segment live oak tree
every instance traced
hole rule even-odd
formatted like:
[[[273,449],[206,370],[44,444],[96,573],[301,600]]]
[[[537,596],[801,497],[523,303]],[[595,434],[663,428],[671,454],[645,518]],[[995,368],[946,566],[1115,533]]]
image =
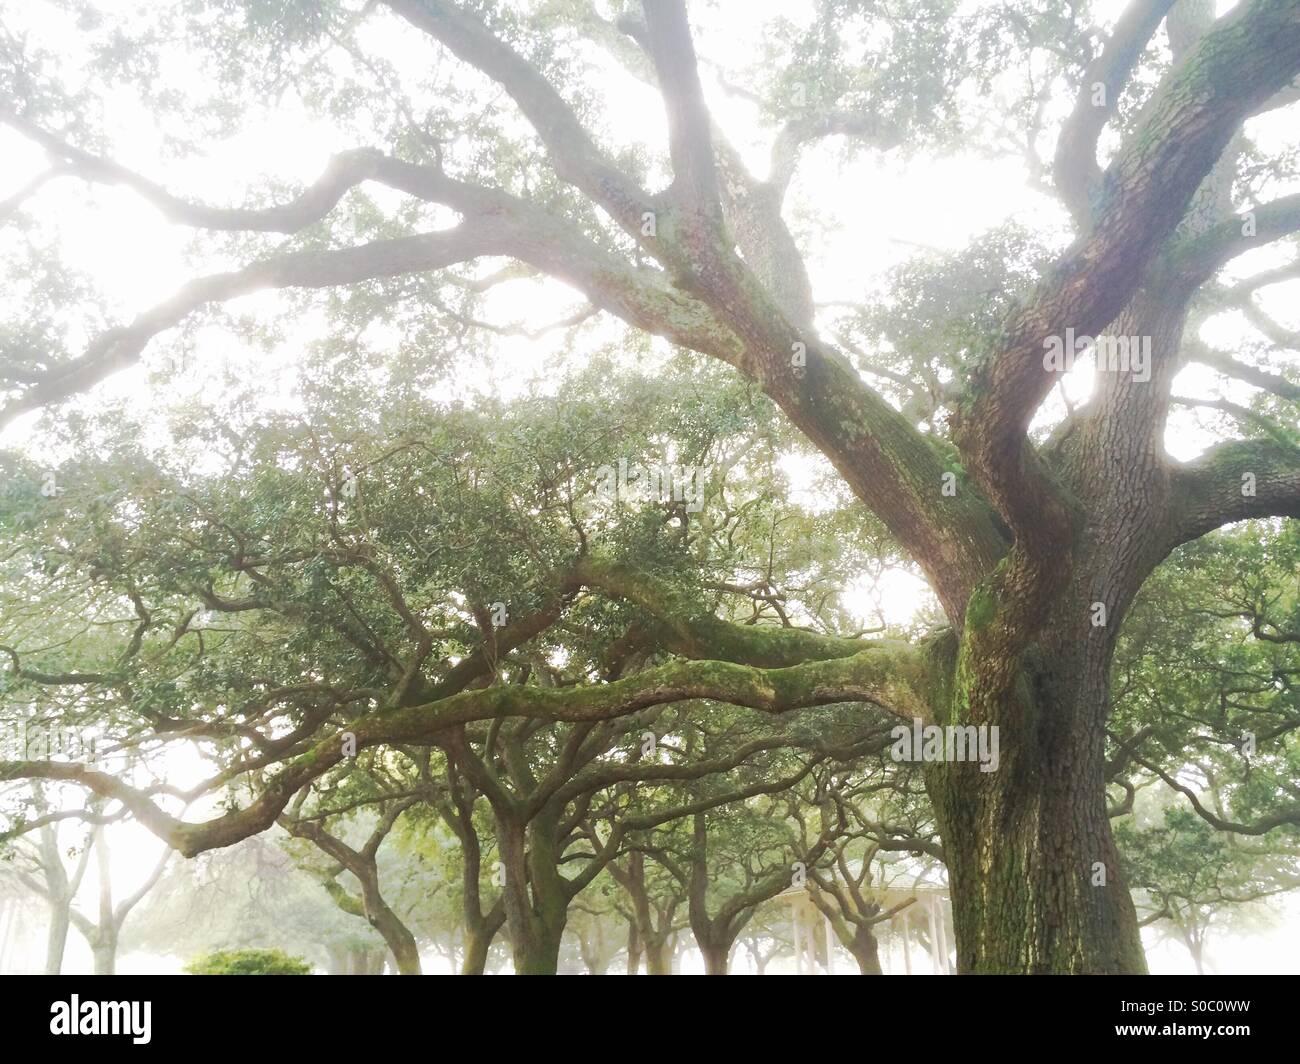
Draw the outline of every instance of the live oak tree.
[[[1218,20],[1206,0],[1134,0],[1103,34],[1080,5],[962,14],[957,4],[930,0],[923,18],[896,19],[887,7],[811,4],[806,27],[774,26],[759,72],[703,66],[682,0],[649,0],[612,18],[588,4],[472,8],[441,0],[388,0],[375,4],[310,3],[290,12],[257,4],[169,14],[141,29],[87,16],[71,29],[84,38],[88,73],[12,33],[4,49],[5,123],[48,153],[51,165],[6,207],[29,220],[51,182],[121,186],[201,235],[228,266],[189,281],[171,298],[126,320],[87,297],[75,322],[69,309],[87,284],[51,261],[34,229],[22,263],[34,305],[5,331],[7,420],[65,401],[141,358],[154,338],[233,298],[262,289],[360,288],[338,303],[339,358],[373,359],[362,325],[382,315],[400,336],[398,370],[417,364],[422,340],[520,328],[477,318],[478,301],[497,284],[522,275],[560,281],[584,300],[556,323],[570,329],[597,315],[726,365],[772,399],[923,572],[945,612],[946,631],[921,645],[895,645],[753,625],[740,632],[701,603],[614,566],[582,565],[570,577],[644,610],[673,662],[579,691],[421,686],[426,649],[396,664],[354,621],[338,620],[338,637],[372,644],[376,679],[314,712],[349,716],[361,747],[420,740],[482,721],[531,717],[580,725],[690,698],[775,712],[825,702],[874,703],[906,719],[1000,728],[1001,769],[963,763],[926,765],[926,781],[949,867],[960,969],[975,972],[1140,972],[1146,967],[1108,816],[1106,733],[1115,638],[1144,581],[1173,549],[1241,518],[1300,515],[1300,459],[1294,439],[1294,335],[1252,301],[1255,291],[1296,275],[1292,264],[1226,282],[1222,271],[1239,254],[1287,239],[1300,225],[1286,157],[1265,158],[1251,141],[1252,117],[1293,104],[1300,65],[1300,2],[1246,0]],[[1032,177],[1068,211],[1072,234],[999,292],[995,314],[944,347],[944,365],[914,377],[890,367],[888,350],[852,350],[818,306],[806,264],[820,233],[790,224],[783,203],[800,181],[799,156],[829,136],[865,151],[973,140],[991,151],[1029,148]],[[350,144],[310,187],[224,208],[175,190],[119,159],[95,105],[112,86],[128,86],[165,125],[170,150],[239,122],[224,93],[251,107],[289,87]],[[184,823],[137,787],[58,764],[10,763],[8,776],[69,779],[126,803],[138,819],[187,854],[230,843],[270,824],[295,793],[342,757],[333,738],[284,764],[255,802],[202,823]],[[1261,390],[1257,406],[1212,400],[1240,429],[1188,464],[1171,460],[1163,445],[1171,406],[1206,401],[1176,393],[1175,376],[1192,360]],[[1033,423],[1059,378],[1043,352],[1074,335],[1151,345],[1145,371],[1100,367],[1091,399],[1044,430]],[[668,133],[631,142],[587,59],[597,48],[662,97]],[[753,99],[771,145],[771,162],[757,175],[737,135],[710,114],[705,79]],[[1268,340],[1267,357],[1215,348],[1197,333],[1204,316],[1235,305]],[[368,31],[400,26],[426,49],[413,79]],[[1005,71],[1036,75],[999,114],[969,104]],[[157,65],[180,38],[200,78],[168,86]],[[515,611],[524,629],[568,605],[562,596]],[[367,559],[338,552],[319,579],[367,571]],[[493,646],[460,672],[484,676],[489,656],[516,650],[508,626]],[[256,583],[261,557],[236,553],[247,579]],[[332,469],[334,496],[348,479]]]
[[[1142,924],[1185,946],[1198,974],[1204,974],[1211,952],[1208,946],[1213,933],[1267,927],[1269,914],[1263,902],[1297,886],[1293,853],[1274,853],[1218,832],[1186,808],[1166,807],[1157,820],[1136,824],[1122,823],[1117,829],[1127,873],[1134,890]]]
[[[628,923],[628,944],[627,948],[628,974],[638,974],[643,956],[646,975],[672,975],[672,950],[677,934],[688,926],[681,914],[686,898],[686,890],[678,880],[660,864],[648,858],[638,839],[632,838],[626,856],[612,860],[607,869],[609,875],[625,894],[625,904],[619,907]],[[650,834],[647,843],[653,843],[654,834]]]
[[[728,975],[735,943],[761,906],[784,891],[799,885],[807,870],[800,858],[818,862],[834,838],[833,828],[825,826],[810,849],[799,849],[790,819],[790,805],[798,800],[793,793],[776,797],[760,805],[729,806],[712,813],[698,812],[683,826],[681,843],[676,852],[660,848],[655,851],[656,859],[673,873],[686,889],[690,928],[704,960],[706,975]]]
[[[1300,545],[1294,524],[1254,522],[1181,548],[1144,588],[1122,638],[1118,654],[1112,753],[1109,766],[1118,838],[1143,925],[1184,945],[1201,973],[1212,933],[1249,928],[1266,915],[1265,900],[1295,889],[1300,880],[1296,733],[1300,728],[1296,682],[1300,661],[1295,620],[1300,594]]]
[[[422,790],[421,801],[409,812],[405,845],[416,853],[428,855],[440,868],[450,888],[444,895],[454,905],[446,914],[432,913],[426,930],[436,939],[446,937],[453,956],[458,952],[460,974],[484,975],[493,942],[505,923],[504,901],[500,889],[496,841],[491,832],[491,815],[473,783],[457,769],[455,760],[443,757],[441,786]]]
[[[14,688],[78,705],[106,688],[125,705],[114,736],[132,747],[197,743],[219,770],[184,796],[226,791],[226,817],[246,817],[247,831],[278,824],[329,856],[323,877],[343,911],[366,917],[387,942],[402,973],[419,971],[418,945],[406,913],[395,911],[377,861],[386,835],[415,814],[442,822],[459,843],[465,971],[482,971],[493,936],[506,920],[517,972],[555,972],[571,906],[608,865],[659,824],[789,788],[818,765],[886,747],[886,713],[851,704],[772,723],[709,699],[713,689],[730,691],[731,676],[660,689],[676,667],[667,648],[720,639],[780,663],[786,651],[770,635],[836,651],[891,645],[842,639],[807,629],[727,622],[693,605],[700,595],[739,599],[757,622],[764,612],[826,614],[820,545],[806,542],[795,510],[770,521],[771,491],[731,503],[707,486],[717,505],[707,521],[686,522],[678,504],[609,505],[592,497],[599,479],[590,456],[559,474],[545,460],[559,434],[581,455],[615,423],[627,435],[648,399],[682,406],[676,386],[632,385],[626,407],[593,408],[578,390],[562,423],[526,404],[492,413],[445,411],[432,428],[422,407],[399,435],[349,439],[324,433],[328,419],[232,420],[241,429],[233,469],[195,475],[188,445],[178,454],[141,455],[129,425],[105,430],[100,458],[59,468],[66,491],[50,507],[17,490],[5,515],[14,535],[13,571],[76,609],[59,623],[115,625],[114,611],[129,606],[133,620],[105,647],[79,643],[81,670],[48,671],[61,650],[25,651],[38,630],[13,596]],[[749,424],[705,411],[701,440],[750,449]],[[740,584],[734,557],[757,544],[763,559],[756,579]],[[73,782],[113,778],[53,763],[35,773]],[[329,822],[362,812],[377,819],[355,839]],[[485,903],[484,828],[493,842],[495,902]],[[421,545],[410,529],[433,513],[441,538]],[[118,778],[110,788],[127,809],[143,793]],[[371,410],[386,420],[413,417],[409,402]],[[305,773],[285,802],[277,768]],[[842,702],[858,691],[831,687],[809,702]],[[807,586],[794,598],[783,590],[795,564]],[[486,709],[440,719],[468,699]],[[593,713],[553,708],[592,700]],[[409,731],[387,731],[410,708]],[[356,493],[339,471],[357,469]],[[360,893],[336,880],[345,871]]]
[[[105,815],[103,803],[96,801],[84,809],[50,809],[43,787],[36,783],[30,793],[31,816],[17,816],[10,834],[0,842],[8,869],[21,885],[43,900],[48,910],[45,974],[61,974],[69,929],[76,928],[91,950],[94,975],[114,975],[124,926],[133,912],[157,886],[173,853],[166,845],[128,895],[115,897],[112,860],[105,826],[122,820],[121,810],[115,815]],[[76,900],[93,862],[95,881],[93,916],[84,913]],[[69,821],[73,832],[62,831]]]
[[[368,921],[388,947],[398,975],[421,975],[419,947],[411,928],[410,903],[400,903],[401,887],[416,879],[414,891],[418,898],[437,894],[437,887],[424,869],[407,867],[403,881],[395,884],[392,866],[381,870],[379,852],[401,817],[419,801],[418,793],[386,791],[386,782],[376,781],[374,770],[349,773],[343,787],[332,787],[328,796],[315,795],[316,801],[309,803],[310,790],[304,788],[278,821],[293,838],[306,841],[329,861],[324,868],[313,869],[326,892],[341,910]],[[359,888],[355,894],[342,879],[345,872]],[[369,820],[356,824],[358,810],[372,814]],[[310,861],[304,860],[304,869],[313,870]],[[355,843],[348,834],[362,834]],[[355,825],[361,832],[342,830]]]
[[[1295,737],[1300,725],[1297,698],[1300,652],[1296,622],[1300,591],[1300,541],[1295,524],[1253,522],[1182,547],[1144,588],[1119,646],[1109,774],[1116,816],[1132,808],[1135,793],[1149,787],[1168,791],[1214,830],[1282,856],[1295,853],[1300,795],[1295,785],[1298,752]]]
[[[807,803],[819,815],[810,818],[797,807],[790,812],[799,832],[796,852],[803,862],[809,901],[824,916],[839,943],[852,955],[862,975],[882,975],[876,929],[916,902],[914,895],[887,906],[877,888],[887,885],[882,855],[903,854],[942,860],[943,849],[936,839],[925,802],[916,802],[916,773],[871,771],[867,761],[855,776],[834,778]],[[833,825],[832,842],[816,854],[818,833]],[[924,868],[914,863],[907,871],[919,882]]]
[[[592,975],[605,975],[616,962],[618,956],[626,946],[626,937],[622,934],[623,922],[609,901],[608,893],[598,886],[571,907],[568,925],[568,941],[573,945],[577,963],[572,970],[561,965],[561,972],[573,970]]]
[[[82,845],[66,847],[60,845],[60,826],[58,822],[47,822],[33,829],[34,835],[20,844],[10,843],[6,855],[6,874],[44,902],[48,916],[44,974],[56,975],[61,973],[71,921],[72,907],[90,862],[94,828],[83,828]],[[38,784],[32,794],[38,817],[48,812],[42,789]],[[65,860],[68,852],[76,854],[76,860],[70,873]]]

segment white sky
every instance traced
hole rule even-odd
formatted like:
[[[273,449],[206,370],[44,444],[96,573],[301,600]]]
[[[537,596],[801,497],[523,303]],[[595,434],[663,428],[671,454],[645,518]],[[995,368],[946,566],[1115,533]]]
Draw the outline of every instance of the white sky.
[[[1061,210],[1029,186],[1022,162],[973,156],[899,158],[896,153],[871,153],[842,168],[831,144],[807,152],[791,195],[791,208],[828,212],[838,223],[830,238],[811,249],[808,260],[818,301],[870,299],[891,266],[916,253],[916,245],[954,251],[1010,217],[1039,228],[1061,229]],[[191,159],[160,155],[156,124],[141,103],[124,90],[105,109],[117,159],[179,193],[217,204],[234,204],[265,179],[304,185],[316,179],[332,152],[358,145],[329,124],[314,118],[289,91],[276,109],[254,114],[238,135]],[[46,186],[28,208],[51,220],[68,264],[91,275],[124,319],[169,297],[184,279],[237,264],[214,257],[194,262],[189,229],[166,224],[155,210],[128,191],[63,179]],[[259,380],[270,405],[292,404],[293,352],[326,326],[320,315],[295,322],[292,341],[272,361],[222,328],[207,328],[172,395],[200,396],[231,371]],[[449,376],[448,394],[493,393],[504,396],[552,386],[562,338],[558,334],[536,341],[497,338]],[[779,0],[732,0],[719,6],[695,4],[700,54],[722,60],[746,56],[755,24],[776,12],[793,18],[805,8]],[[924,584],[908,572],[892,571],[875,584],[865,578],[845,589],[845,604],[868,625],[880,610],[891,623],[903,623],[932,598]],[[518,282],[498,289],[489,308],[500,320],[545,325],[582,301],[559,284]],[[657,94],[610,68],[608,93],[620,112],[618,128],[629,141],[663,144],[664,120]],[[1282,931],[1269,940],[1211,945],[1226,970],[1253,971],[1300,965],[1300,923],[1293,909]],[[719,88],[705,72],[711,105],[724,128],[750,132],[738,142],[759,174],[765,169],[767,134],[757,128],[750,105]],[[167,357],[165,336],[150,346],[141,365],[118,374],[76,405],[93,406],[108,398],[127,397],[141,404],[156,402],[147,374]],[[390,21],[366,32],[365,42],[400,67],[416,73],[429,61],[430,43]],[[0,128],[0,200],[44,168],[44,154],[8,128]],[[1214,416],[1175,408],[1165,444],[1177,459],[1193,458],[1216,438]],[[125,885],[151,865],[157,844],[137,827],[113,828],[114,874]],[[1194,365],[1180,375],[1175,392],[1247,401],[1250,390]],[[3,18],[19,20],[54,46],[76,47],[64,15],[33,5]],[[1251,131],[1267,152],[1296,145],[1295,109],[1252,122]],[[1262,305],[1287,326],[1300,327],[1300,282],[1268,289]],[[32,414],[0,434],[0,446],[25,446],[49,458]],[[1229,315],[1212,321],[1204,336],[1231,351],[1243,338],[1243,321]],[[227,305],[232,309],[271,315],[285,302],[279,293],[261,293]],[[1082,362],[1064,381],[1072,403],[1085,399],[1091,384],[1090,366]],[[1233,271],[1247,274],[1283,261],[1280,252],[1267,249],[1239,259]],[[194,76],[178,57],[164,70],[194,92]],[[1175,971],[1180,954],[1161,951],[1152,964]],[[1056,420],[1062,408],[1054,396],[1040,413],[1040,421]],[[193,778],[197,766],[176,762],[177,783]],[[794,497],[815,506],[811,488]],[[70,971],[80,955],[70,948]],[[8,234],[0,227],[0,255]]]

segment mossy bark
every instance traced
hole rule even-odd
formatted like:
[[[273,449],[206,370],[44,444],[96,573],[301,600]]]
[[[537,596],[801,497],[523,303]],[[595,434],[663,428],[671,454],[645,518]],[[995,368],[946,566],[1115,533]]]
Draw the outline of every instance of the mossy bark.
[[[1145,974],[1146,966],[1134,908],[1122,875],[1105,802],[1105,724],[1108,706],[1109,631],[1085,631],[1060,613],[1086,614],[1086,606],[1071,598],[1053,618],[1049,629],[1061,634],[1032,651],[1014,691],[1001,706],[986,706],[971,692],[979,684],[979,663],[966,663],[959,669],[951,704],[955,720],[999,727],[999,766],[986,773],[978,761],[926,764],[926,778],[943,836],[951,892],[959,972],[970,973],[1027,974]]]
[[[516,975],[552,975],[557,973],[560,948],[566,923],[569,898],[561,875],[555,841],[556,825],[553,811],[543,812],[525,826],[507,811],[497,810],[498,839],[505,881],[503,895]]]

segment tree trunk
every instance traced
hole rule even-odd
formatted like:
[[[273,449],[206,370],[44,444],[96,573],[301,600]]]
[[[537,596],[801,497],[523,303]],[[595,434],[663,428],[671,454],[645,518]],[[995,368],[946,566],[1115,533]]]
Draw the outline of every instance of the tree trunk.
[[[93,949],[93,975],[115,975],[117,946],[116,939],[97,943]]]
[[[705,965],[705,975],[729,975],[729,968],[730,944],[701,942],[700,947]]]
[[[1149,380],[1139,380],[1134,372],[1098,370],[1093,401],[1057,445],[1062,478],[1089,517],[1074,543],[1062,543],[1051,601],[1033,621],[1033,640],[1015,663],[979,652],[985,632],[996,646],[998,626],[1020,626],[1039,605],[970,600],[946,723],[999,726],[999,768],[983,774],[977,762],[926,766],[926,777],[939,819],[949,868],[958,963],[960,972],[1107,974],[1146,974],[1146,964],[1135,911],[1121,873],[1106,806],[1105,741],[1110,702],[1110,669],[1118,629],[1139,588],[1170,548],[1170,480],[1163,451],[1164,403],[1177,368],[1186,305],[1169,293],[1140,291],[1113,323],[1108,333],[1150,343]],[[991,700],[971,696],[981,686],[1014,692]],[[1015,681],[997,685],[998,673]]]
[[[652,941],[646,941],[644,948],[648,975],[656,975],[663,976],[672,974],[672,952],[667,936],[661,936]]]
[[[370,922],[383,938],[391,953],[396,966],[397,973],[401,975],[421,975],[422,971],[418,946],[413,934],[380,897],[377,890],[366,890],[363,885],[363,894]]]
[[[497,811],[500,857],[505,876],[503,895],[516,975],[557,975],[559,954],[567,917],[568,900],[559,871],[554,839],[555,831],[554,814],[541,814],[526,826]]]
[[[982,774],[978,760],[925,766],[946,846],[959,971],[966,973],[1145,974],[1146,968],[1134,907],[1122,878],[1106,806],[1104,752],[1109,650],[1110,635],[1099,628],[1092,648],[1039,664],[1030,675],[1025,697],[999,714],[999,769]]]
[[[959,972],[1145,974],[1146,964],[1134,908],[1121,874],[1106,807],[1105,747],[1112,653],[1123,617],[1147,577],[1178,541],[1169,522],[1179,510],[1163,446],[1168,397],[1176,373],[1189,293],[1161,283],[1138,291],[1106,332],[1147,356],[1149,374],[1113,366],[1096,370],[1094,396],[1050,445],[1056,474],[1087,521],[1071,539],[1060,542],[1053,556],[1032,562],[1033,579],[1008,584],[1015,569],[1009,557],[970,598],[948,697],[937,699],[943,724],[1000,726],[1000,765],[996,772],[980,773],[978,764],[926,765],[926,778],[942,831],[949,869]],[[1016,646],[1012,661],[998,647]]]
[[[859,973],[863,975],[883,975],[880,959],[877,940],[868,928],[862,927],[857,929],[853,941],[849,946],[850,951],[859,967]]]
[[[706,975],[728,975],[729,950],[722,947],[716,948],[702,948],[702,953],[704,958]]]
[[[541,921],[532,921],[528,932],[513,942],[513,956],[516,975],[553,975],[558,973],[558,960],[563,934],[563,927],[556,931],[545,927]]]
[[[464,953],[460,970],[461,975],[483,975],[485,970],[493,935],[484,928],[467,928],[464,934]]]
[[[639,932],[635,918],[628,921],[627,964],[627,975],[636,975],[639,971],[642,948]]]
[[[53,901],[50,905],[50,922],[47,934],[47,947],[45,965],[45,975],[59,975],[65,953],[70,924],[70,901],[66,903]]]

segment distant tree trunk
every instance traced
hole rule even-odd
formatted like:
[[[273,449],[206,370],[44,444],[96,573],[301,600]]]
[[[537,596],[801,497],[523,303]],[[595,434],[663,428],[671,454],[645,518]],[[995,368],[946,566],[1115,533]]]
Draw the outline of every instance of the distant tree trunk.
[[[631,917],[628,921],[627,968],[627,975],[634,975],[639,974],[640,962],[642,951],[641,939],[636,919]]]
[[[489,952],[494,934],[483,927],[466,927],[464,934],[464,950],[460,970],[461,975],[483,975],[485,971]]]
[[[699,946],[705,963],[705,975],[729,975],[729,958],[731,950],[731,944],[722,942],[700,942]]]
[[[473,822],[473,801],[458,790],[456,794],[458,801],[459,815],[444,813],[444,820],[454,831],[461,843],[462,911],[465,951],[461,966],[461,975],[481,975],[485,973],[489,952],[493,941],[506,920],[503,900],[498,898],[490,909],[484,914],[481,887],[482,857],[481,844]]]
[[[47,933],[45,966],[44,970],[47,975],[60,975],[68,935],[71,924],[70,911],[71,899],[49,901],[50,922]]]
[[[117,943],[115,935],[107,941],[101,941],[92,948],[93,964],[93,975],[114,975],[116,968]]]
[[[850,947],[850,951],[858,965],[860,975],[883,975],[877,940],[868,927],[859,928]]]
[[[672,968],[673,952],[670,947],[667,935],[658,934],[653,941],[646,944],[645,952],[647,967],[647,974],[651,975],[662,976],[673,974]]]

